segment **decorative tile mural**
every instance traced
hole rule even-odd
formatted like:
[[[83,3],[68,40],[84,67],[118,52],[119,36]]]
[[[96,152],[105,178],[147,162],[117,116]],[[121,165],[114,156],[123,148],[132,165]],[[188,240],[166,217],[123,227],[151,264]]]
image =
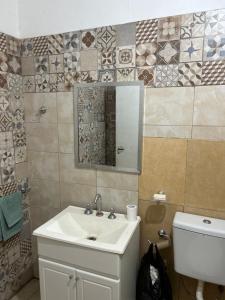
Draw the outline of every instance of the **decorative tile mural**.
[[[206,75],[206,66],[220,66],[225,58],[225,23],[224,19],[225,9],[206,12],[202,12],[142,21],[115,26],[107,26],[85,30],[41,37],[21,41],[22,57],[28,57],[33,56],[33,60],[29,62],[35,70],[34,74],[23,74],[30,77],[23,78],[23,92],[38,92],[69,91],[76,82],[92,82],[97,80],[103,82],[139,80],[144,80],[145,85],[152,88],[176,86],[192,86],[218,84],[224,84],[223,78],[209,80],[210,76]],[[13,60],[9,57],[8,65],[12,73],[16,74],[20,71],[18,57],[14,55]],[[10,53],[18,53],[17,44],[10,38]],[[3,55],[0,59],[0,72],[6,68],[6,59]],[[6,47],[4,36],[0,36],[0,49]],[[4,74],[0,74],[0,83],[4,88]],[[59,85],[56,76],[49,77],[49,74],[60,74]],[[26,64],[24,59],[22,65]]]
[[[18,179],[16,172],[16,164],[25,162],[26,158],[26,136],[24,126],[23,88],[23,82],[21,70],[21,60],[20,56],[21,50],[21,41],[2,33],[0,36],[0,197],[13,193],[22,185],[23,178]],[[24,195],[23,200],[23,206],[24,218],[22,231],[8,241],[4,242],[0,242],[0,299],[7,300],[32,276],[32,262],[31,239],[31,230],[28,195]],[[23,43],[23,54],[28,56],[32,50],[27,40],[27,43]]]

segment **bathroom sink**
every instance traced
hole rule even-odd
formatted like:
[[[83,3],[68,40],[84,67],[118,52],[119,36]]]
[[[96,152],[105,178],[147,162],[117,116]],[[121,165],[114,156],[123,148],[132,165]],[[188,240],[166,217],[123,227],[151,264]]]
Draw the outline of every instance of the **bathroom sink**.
[[[73,206],[69,206],[53,218],[35,230],[33,233],[36,236],[55,240],[86,247],[114,253],[123,254],[132,236],[140,221],[140,217],[138,217],[136,221],[132,222],[127,220],[126,215],[120,214],[116,214],[117,218],[113,220],[108,219],[108,212],[104,212],[103,217],[98,217],[94,214],[97,212],[93,210],[93,214],[85,216],[83,208]]]

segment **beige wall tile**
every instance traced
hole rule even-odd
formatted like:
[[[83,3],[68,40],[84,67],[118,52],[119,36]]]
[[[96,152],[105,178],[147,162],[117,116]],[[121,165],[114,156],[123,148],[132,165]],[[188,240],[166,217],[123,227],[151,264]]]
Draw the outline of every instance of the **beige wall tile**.
[[[96,49],[88,49],[90,50],[86,50],[80,51],[80,67],[81,71],[86,71],[97,70],[98,64],[97,66],[98,57],[98,53]]]
[[[138,175],[128,174],[123,173],[111,172],[97,171],[97,186],[100,187],[107,187],[132,191],[138,191]]]
[[[194,114],[194,118],[193,125],[214,126],[225,126],[225,96],[224,98],[225,92],[225,86],[203,86],[201,87],[196,87],[195,91]]]
[[[225,210],[225,200],[224,202],[225,188],[224,182],[225,174],[225,142],[200,141],[198,140],[188,140],[187,163],[186,193],[185,204],[199,208]]]
[[[59,151],[62,153],[73,153],[74,151],[74,126],[73,124],[69,124],[63,123],[65,124],[58,124],[59,143]]]
[[[129,204],[133,204],[138,205],[138,192],[132,191],[123,190],[108,188],[101,187],[97,187],[97,193],[101,194],[102,198],[102,204],[103,210],[109,211],[113,207],[117,213],[126,213],[126,206]]]
[[[59,179],[59,169],[58,164],[59,166],[58,157],[58,153],[37,152],[33,151],[28,151],[28,165],[30,177],[31,178],[47,179],[52,180],[58,181]]]
[[[35,73],[34,58],[31,56],[27,57],[22,57],[21,60],[22,71],[22,75],[35,75]]]
[[[221,219],[225,220],[225,211],[208,210],[203,208],[199,208],[193,207],[186,205],[184,207],[184,212],[188,213],[193,214],[204,216],[215,218]]]
[[[17,180],[20,180],[24,178],[29,176],[28,167],[28,162],[22,162],[24,163],[15,164],[15,171]]]
[[[69,183],[74,183],[90,185],[96,186],[96,172],[95,170],[87,169],[80,169],[75,167],[74,156],[73,154],[61,154],[59,155],[60,161],[60,179],[62,182]]]
[[[192,126],[176,126],[160,125],[162,126],[154,125],[155,126],[148,125],[144,125],[144,130],[143,135],[146,137],[156,137],[175,138],[191,138]]]
[[[70,205],[78,206],[82,207],[86,207],[89,203],[93,202],[94,198],[96,194],[96,187],[94,186],[80,184],[70,183],[60,182],[60,191],[61,203],[61,207],[64,208]]]
[[[57,95],[57,102],[58,118],[58,122],[61,123],[73,123],[73,93],[71,92],[58,92]]]
[[[145,98],[145,103],[144,124],[155,125],[192,125],[193,111],[194,92],[194,88],[190,87],[170,88],[146,89]]]
[[[192,138],[195,139],[210,140],[225,141],[225,127],[207,126],[193,126],[192,134]]]
[[[149,245],[148,240],[155,242],[159,242],[158,230],[162,229],[166,230],[167,234],[172,235],[172,225],[174,216],[177,211],[183,211],[183,205],[163,204],[156,204],[149,201],[143,200],[139,200],[139,214],[141,218],[141,253],[143,254],[147,249]]]
[[[56,98],[56,93],[25,93],[24,95],[25,117],[26,122],[32,122],[57,123],[57,119]],[[43,115],[40,116],[39,111],[39,110],[41,106],[45,106],[47,108],[47,112]]]
[[[58,152],[58,135],[57,124],[51,123],[26,123],[27,141],[27,146],[28,150],[47,152]]]
[[[55,181],[43,179],[32,179],[31,184],[30,182],[31,187],[30,194],[29,193],[30,199],[30,206],[47,207],[60,208],[60,202],[59,185],[59,181]]]
[[[60,211],[59,209],[47,207],[31,207],[31,216],[32,230],[34,230],[38,227],[40,226],[59,213]]]
[[[184,202],[185,174],[186,174],[186,161],[187,141],[183,139],[173,139],[151,138],[144,138],[143,157],[142,161],[143,165],[142,169],[142,173],[139,179],[139,199],[148,200],[152,199],[153,194],[161,190],[163,190],[167,195],[169,203],[183,204]]]

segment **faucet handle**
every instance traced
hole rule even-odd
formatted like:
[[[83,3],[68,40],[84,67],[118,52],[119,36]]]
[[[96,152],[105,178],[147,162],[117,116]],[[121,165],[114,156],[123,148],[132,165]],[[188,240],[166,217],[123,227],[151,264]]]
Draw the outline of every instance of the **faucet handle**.
[[[85,209],[84,214],[88,215],[93,214],[93,210],[91,206],[91,204],[88,204]]]
[[[108,216],[109,219],[116,219],[115,210],[116,209],[112,208],[110,210],[110,214]]]

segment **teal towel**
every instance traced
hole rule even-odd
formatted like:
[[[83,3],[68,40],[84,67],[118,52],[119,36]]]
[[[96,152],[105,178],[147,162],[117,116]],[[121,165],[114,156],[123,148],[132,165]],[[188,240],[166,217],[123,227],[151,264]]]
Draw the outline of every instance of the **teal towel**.
[[[0,198],[0,240],[7,240],[16,234],[21,231],[22,225],[22,220],[23,216],[22,209],[22,196],[21,192],[17,192],[10,195]]]

